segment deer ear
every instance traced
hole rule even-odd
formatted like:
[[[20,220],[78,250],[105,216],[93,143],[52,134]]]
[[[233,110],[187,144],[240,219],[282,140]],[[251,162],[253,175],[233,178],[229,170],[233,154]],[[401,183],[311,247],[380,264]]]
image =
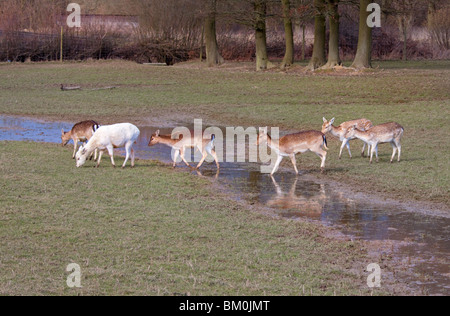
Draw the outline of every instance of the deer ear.
[[[330,124],[333,124],[335,122],[335,118],[332,118],[330,122]]]
[[[62,136],[63,135],[65,134],[64,129],[61,130],[61,131]]]
[[[155,135],[157,138],[160,134],[160,130],[157,130],[155,134]]]
[[[327,120],[324,116],[323,118],[323,122],[326,123],[327,123]]]

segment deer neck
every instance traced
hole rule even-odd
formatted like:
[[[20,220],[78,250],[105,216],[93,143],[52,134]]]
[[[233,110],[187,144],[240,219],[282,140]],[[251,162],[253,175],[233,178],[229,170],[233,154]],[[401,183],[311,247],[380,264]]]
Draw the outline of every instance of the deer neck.
[[[90,142],[89,140],[85,146],[86,152],[89,157],[98,147],[95,141],[96,140],[91,139]]]
[[[330,132],[333,136],[337,137],[341,137],[343,136],[343,132],[344,132],[342,127],[341,126],[337,127],[336,127],[333,125],[331,125],[331,129]]]
[[[272,136],[267,135],[267,143],[270,148],[276,150],[278,152],[280,151],[279,146],[279,141],[277,142],[273,141],[271,137]]]
[[[65,142],[67,142],[71,140],[72,138],[72,133],[71,131],[69,132],[65,132],[62,136],[62,140]]]
[[[73,137],[73,132],[72,130],[64,133],[64,137],[68,139],[72,139]]]

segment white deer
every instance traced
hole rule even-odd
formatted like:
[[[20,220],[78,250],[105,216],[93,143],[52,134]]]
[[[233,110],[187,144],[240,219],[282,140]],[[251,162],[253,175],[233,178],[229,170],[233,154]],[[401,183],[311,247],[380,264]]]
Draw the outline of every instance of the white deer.
[[[131,155],[131,166],[134,167],[135,157],[135,153],[132,147],[137,140],[140,134],[139,129],[134,125],[127,123],[118,124],[100,127],[85,146],[80,147],[76,155],[76,166],[80,167],[84,165],[87,159],[95,149],[101,150],[100,152],[96,167],[99,167],[103,153],[107,150],[110,156],[112,165],[116,167],[114,160],[113,153],[114,148],[125,148],[126,152],[126,158],[121,168],[125,168],[127,162]]]
[[[376,161],[379,162],[378,153],[378,144],[389,143],[393,146],[393,154],[390,162],[392,163],[398,150],[398,162],[400,162],[402,149],[401,142],[402,137],[404,133],[404,128],[398,123],[393,122],[380,125],[373,127],[367,131],[363,131],[358,129],[356,125],[350,127],[345,134],[345,137],[348,138],[355,137],[361,139],[372,147],[370,158],[370,163],[372,163],[374,152],[376,155]]]

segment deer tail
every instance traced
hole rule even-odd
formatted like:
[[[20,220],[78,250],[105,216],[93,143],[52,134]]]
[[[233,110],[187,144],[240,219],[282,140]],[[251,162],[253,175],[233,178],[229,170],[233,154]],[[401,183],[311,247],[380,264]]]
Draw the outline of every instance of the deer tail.
[[[326,150],[330,149],[328,147],[328,145],[327,140],[325,135],[323,135],[323,148]]]

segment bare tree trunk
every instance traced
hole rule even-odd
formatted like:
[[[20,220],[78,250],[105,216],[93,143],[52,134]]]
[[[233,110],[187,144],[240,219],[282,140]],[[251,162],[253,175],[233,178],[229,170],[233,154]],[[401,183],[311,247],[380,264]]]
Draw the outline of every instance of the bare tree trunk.
[[[433,38],[432,31],[431,33],[432,27],[431,29],[433,17],[436,11],[436,7],[434,1],[430,0],[428,2],[428,7],[427,22],[427,26],[428,30],[430,33],[430,44],[433,45]]]
[[[286,49],[284,58],[281,65],[281,69],[285,69],[287,67],[291,66],[294,62],[294,48],[293,29],[292,20],[290,16],[290,0],[281,0],[283,9],[283,18],[284,22],[285,34]]]
[[[267,4],[265,0],[256,0],[254,4],[255,12],[255,29],[256,51],[256,70],[258,71],[267,69],[273,66],[269,61],[267,51],[266,23]]]
[[[209,8],[210,10],[208,15],[205,20],[204,27],[206,47],[206,51],[207,67],[213,67],[224,63],[224,60],[219,51],[218,46],[216,34],[216,0],[209,0]]]
[[[339,0],[328,0],[328,6],[329,20],[330,30],[329,49],[328,60],[327,64],[321,67],[325,69],[330,69],[341,64],[341,61],[339,51],[339,38],[340,34],[339,30],[340,24],[340,18],[338,10]]]
[[[314,70],[323,66],[326,62],[325,51],[326,29],[326,19],[324,14],[325,0],[314,0],[314,6],[317,12],[315,18],[315,24],[314,45],[312,58],[308,66],[309,69]]]
[[[430,26],[430,22],[431,22],[433,17],[436,12],[437,9],[435,1],[431,0],[429,0],[428,3],[428,26]]]
[[[402,24],[403,32],[403,61],[407,61],[408,57],[407,56],[407,52],[408,34],[407,21],[403,20],[405,19],[403,17],[402,20],[403,26]]]
[[[304,23],[302,26],[302,60],[303,62],[306,58],[306,26]]]
[[[368,5],[374,0],[360,0],[360,14],[358,46],[357,51],[354,62],[351,67],[358,69],[368,68],[372,67],[371,63],[372,47],[372,28],[369,27],[367,23],[367,19],[370,14],[367,10]]]
[[[200,57],[199,59],[202,64],[203,61],[203,54],[204,44],[205,32],[205,28],[203,24],[202,31],[201,39],[200,52]]]

